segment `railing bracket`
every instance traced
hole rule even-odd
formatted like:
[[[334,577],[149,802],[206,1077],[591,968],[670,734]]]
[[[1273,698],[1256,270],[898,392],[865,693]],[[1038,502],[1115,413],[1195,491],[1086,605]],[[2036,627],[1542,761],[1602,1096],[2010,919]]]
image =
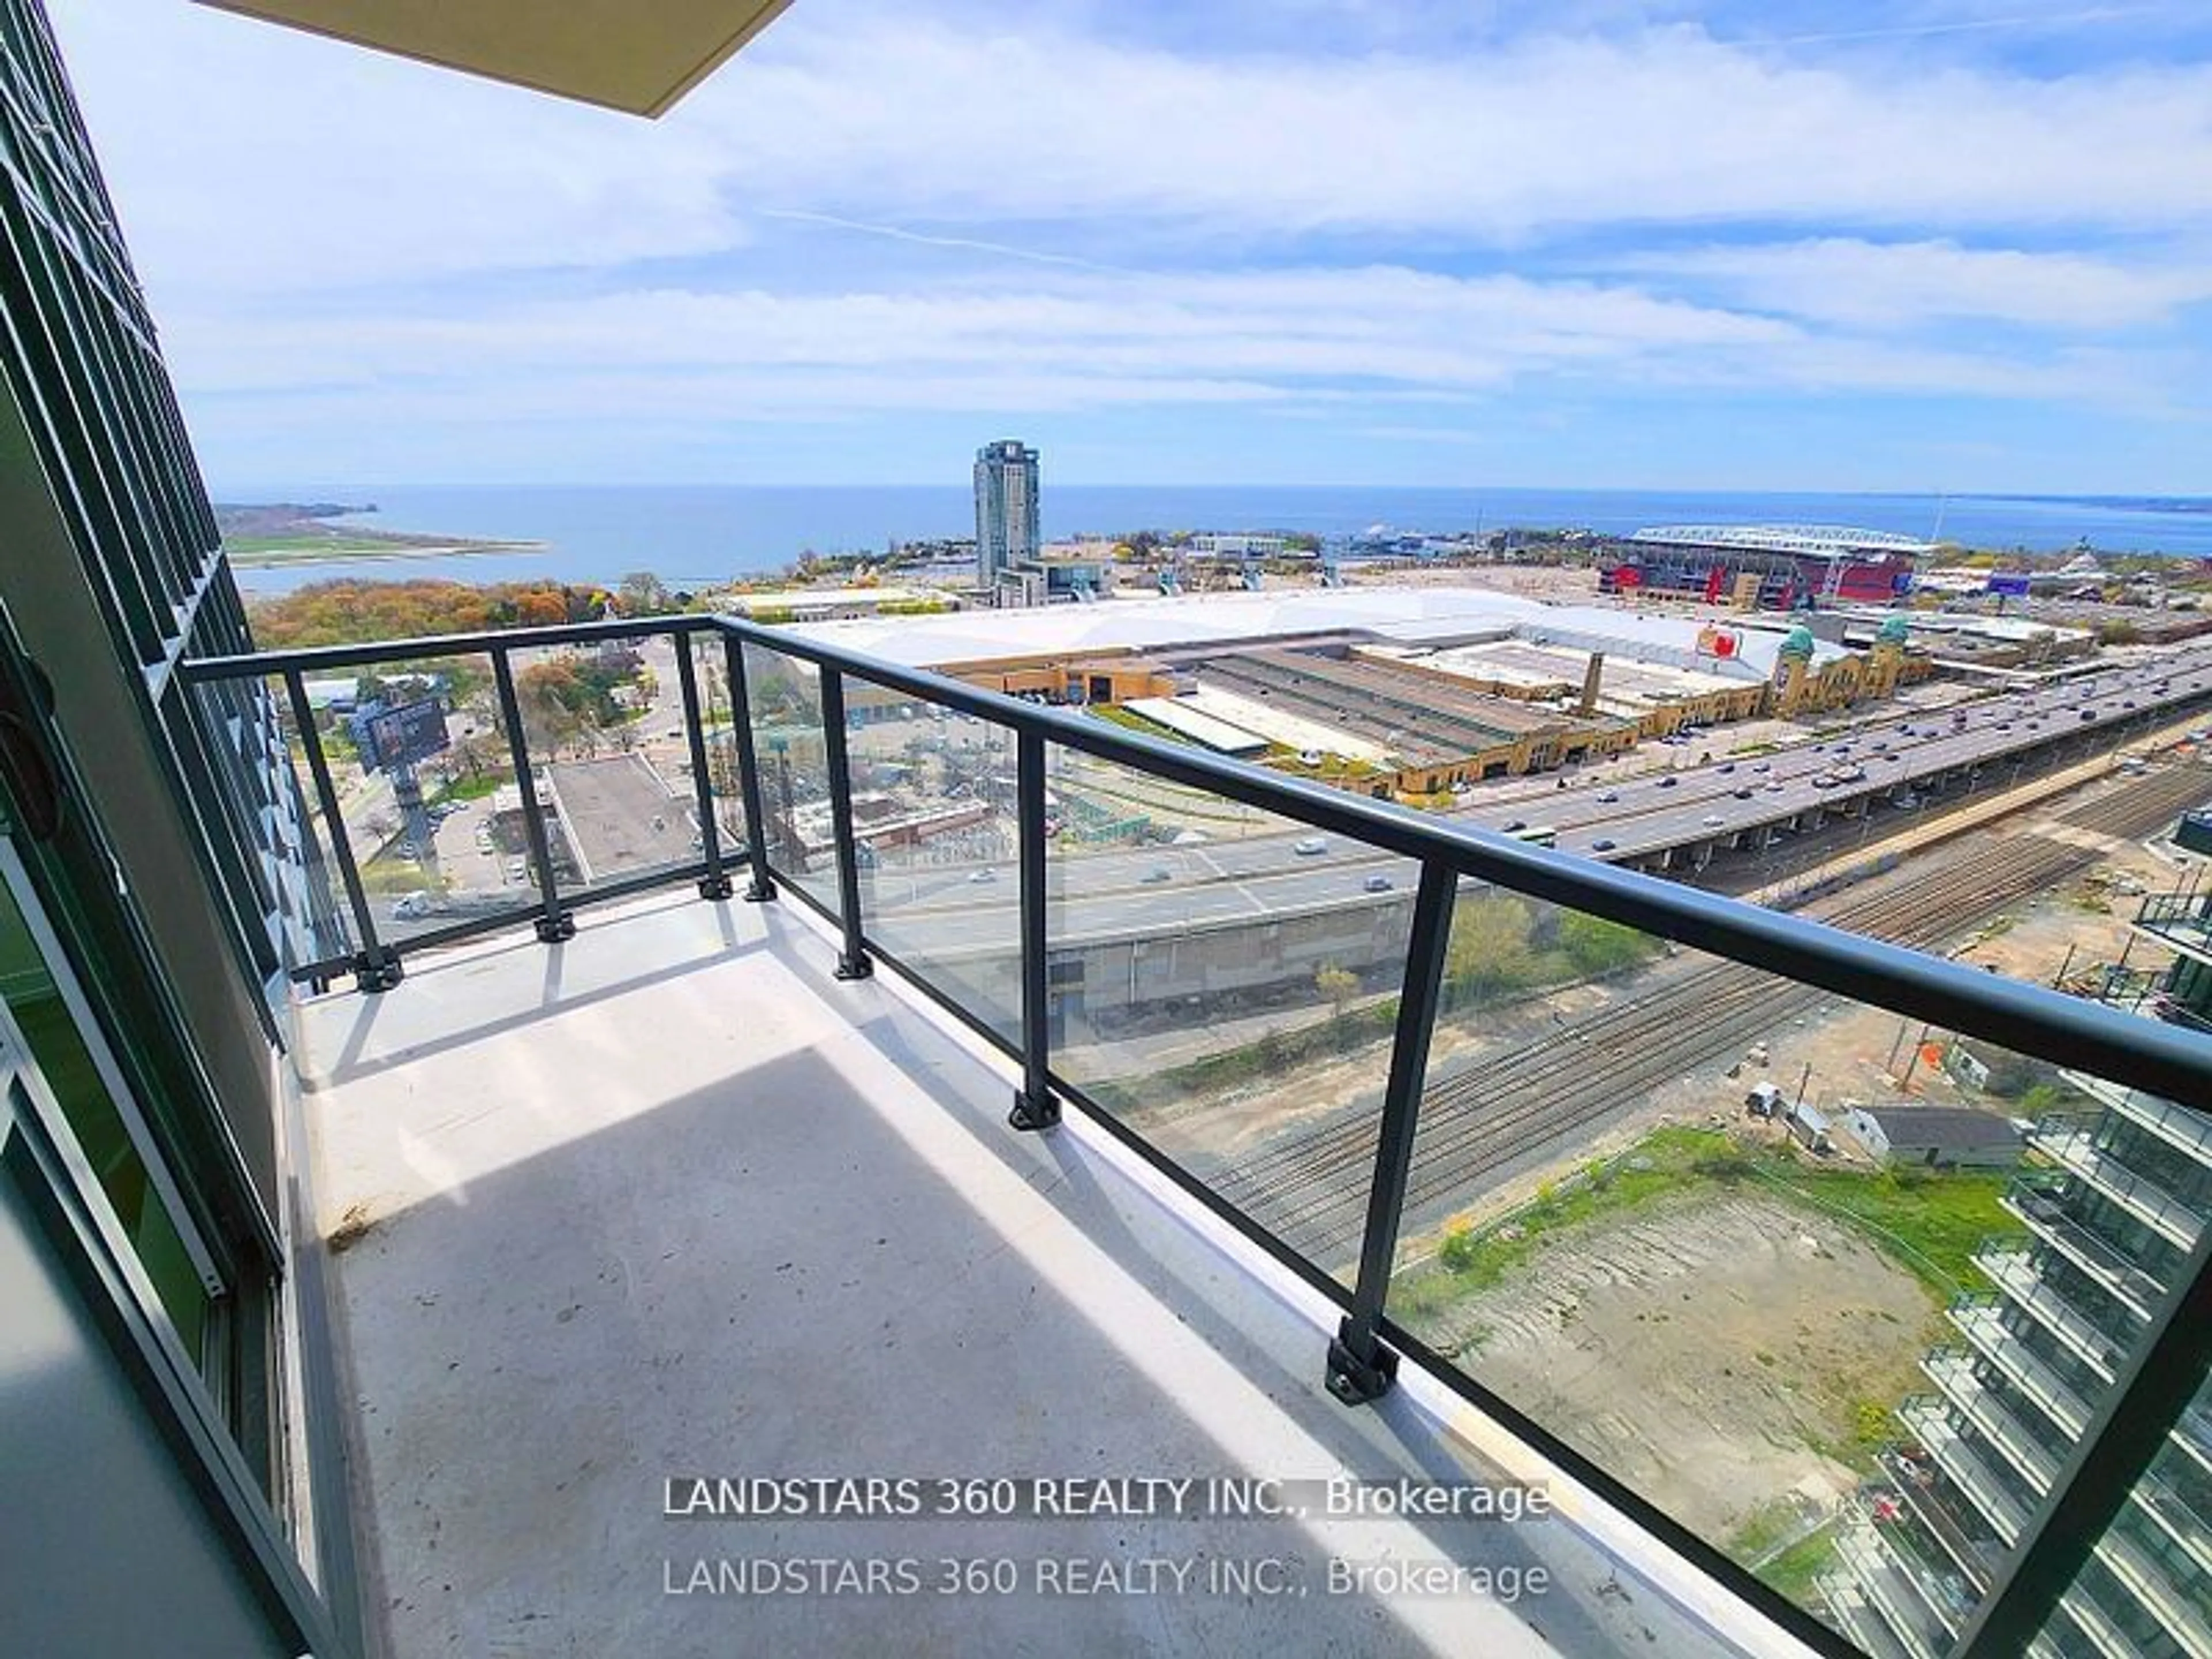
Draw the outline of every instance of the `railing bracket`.
[[[540,916],[535,919],[535,935],[540,942],[550,945],[558,943],[573,938],[576,932],[573,914],[564,912],[550,916]]]
[[[354,961],[356,990],[362,993],[378,993],[395,988],[404,977],[404,969],[398,953],[388,946],[380,946],[374,951],[358,953]]]
[[[865,980],[872,977],[874,969],[872,958],[862,953],[841,956],[834,970],[834,978],[846,981]]]
[[[704,899],[715,902],[726,901],[732,897],[734,890],[733,884],[726,874],[714,873],[702,878],[698,884],[699,894]]]
[[[1011,1127],[1020,1132],[1041,1132],[1058,1127],[1062,1119],[1061,1105],[1058,1098],[1049,1092],[1033,1094],[1026,1091],[1016,1091],[1014,1105],[1007,1119]]]
[[[1341,1404],[1352,1407],[1371,1403],[1389,1392],[1395,1383],[1400,1355],[1370,1335],[1366,1340],[1371,1355],[1364,1359],[1354,1351],[1352,1322],[1348,1317],[1340,1327],[1339,1337],[1330,1343],[1328,1352],[1326,1387]]]

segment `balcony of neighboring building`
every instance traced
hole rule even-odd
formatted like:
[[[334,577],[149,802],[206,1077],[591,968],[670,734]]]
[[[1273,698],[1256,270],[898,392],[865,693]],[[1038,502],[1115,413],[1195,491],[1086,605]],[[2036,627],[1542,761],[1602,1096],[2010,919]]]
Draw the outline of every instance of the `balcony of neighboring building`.
[[[2164,1284],[2072,1212],[2076,1196],[2075,1183],[2064,1175],[2047,1172],[2021,1176],[2010,1183],[2000,1200],[2002,1206],[2039,1239],[2107,1290],[2140,1319],[2149,1320],[2165,1291]]]
[[[2154,1182],[2131,1169],[2101,1143],[2093,1121],[2071,1115],[2053,1115],[2039,1121],[2028,1138],[2028,1145],[2078,1177],[2179,1249],[2185,1250],[2192,1247],[2203,1222],[2195,1210]]]
[[[2037,1428],[2024,1421],[1999,1388],[1981,1376],[1971,1351],[1939,1347],[1923,1358],[1922,1369],[1938,1386],[1944,1395],[1990,1445],[1993,1445],[2018,1475],[2038,1492],[2047,1491],[2058,1469],[2057,1457]]]
[[[2004,1300],[2022,1310],[2093,1371],[2101,1383],[2110,1384],[2126,1345],[2135,1338],[2136,1329],[2107,1330],[2039,1273],[2029,1250],[2009,1243],[1990,1243],[1975,1252],[1974,1263],[1997,1288]]]
[[[1939,1659],[1949,1650],[1954,1635],[1936,1616],[1909,1571],[1876,1537],[1874,1524],[1859,1520],[1839,1529],[1835,1540],[1836,1553],[1848,1569],[1853,1583],[1912,1659]]]
[[[2070,1437],[2081,1434],[2089,1420],[2090,1409],[2065,1378],[2006,1322],[2002,1304],[1967,1301],[1953,1304],[1948,1316],[1966,1338],[1972,1349],[1990,1363],[2011,1384],[2042,1410]]]
[[[2148,896],[2136,915],[2134,926],[2170,947],[2199,962],[2212,963],[2212,890]]]
[[[2014,1546],[2029,1522],[2028,1511],[2009,1487],[1997,1477],[1977,1444],[1952,1420],[1946,1401],[1941,1396],[1920,1395],[1906,1400],[1899,1408],[1898,1416],[1930,1457],[1983,1516],[2006,1549]]]

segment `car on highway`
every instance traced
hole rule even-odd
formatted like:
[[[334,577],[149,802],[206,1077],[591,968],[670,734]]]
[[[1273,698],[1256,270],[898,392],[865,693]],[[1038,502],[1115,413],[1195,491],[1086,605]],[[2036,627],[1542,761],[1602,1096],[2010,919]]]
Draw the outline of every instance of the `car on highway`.
[[[1737,787],[1731,792],[1734,797],[1740,799],[1747,799],[1753,797],[1754,791],[1748,786]]]
[[[1378,874],[1369,876],[1364,883],[1364,890],[1370,893],[1379,893],[1393,890],[1394,884],[1389,878]]]
[[[1502,833],[1511,834],[1525,830],[1528,826],[1526,820],[1516,818],[1507,822],[1501,826]]]
[[[528,868],[526,860],[520,856],[508,859],[504,867],[504,878],[510,882],[520,882],[527,878]]]
[[[1735,762],[1723,762],[1716,769],[1718,774],[1726,775],[1734,773],[1736,769]]]
[[[1678,780],[1671,774],[1658,780],[1656,787],[1662,788],[1672,788],[1677,787]]]
[[[1147,884],[1154,884],[1169,882],[1171,878],[1171,873],[1165,866],[1155,866],[1145,873],[1140,878],[1141,883]]]
[[[985,866],[972,872],[967,878],[970,884],[986,884],[994,882],[997,879],[995,869],[992,866]]]
[[[1705,828],[1719,828],[1724,826],[1726,820],[1721,814],[1706,814],[1701,821]]]
[[[416,892],[404,895],[392,904],[391,914],[394,920],[408,920],[428,916],[430,913],[430,902],[428,894]]]
[[[1591,842],[1591,851],[1602,853],[1613,850],[1618,846],[1616,842],[1609,838],[1599,838]]]
[[[1618,790],[1608,789],[1599,793],[1595,799],[1601,804],[1616,804],[1620,799]]]
[[[1327,842],[1320,836],[1308,836],[1300,839],[1293,844],[1293,853],[1299,856],[1316,856],[1327,852]]]
[[[1814,775],[1811,781],[1814,787],[1820,789],[1832,788],[1837,786],[1837,779],[1832,774],[1823,772]]]
[[[1770,762],[1760,761],[1755,763],[1752,769],[1754,773],[1764,774],[1770,772],[1771,769]]]

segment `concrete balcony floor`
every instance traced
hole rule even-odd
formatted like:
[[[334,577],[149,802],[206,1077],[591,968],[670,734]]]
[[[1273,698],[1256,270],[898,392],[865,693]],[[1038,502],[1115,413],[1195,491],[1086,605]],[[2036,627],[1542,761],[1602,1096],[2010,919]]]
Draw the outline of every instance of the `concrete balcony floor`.
[[[827,939],[791,905],[706,904],[686,893],[585,915],[574,940],[548,948],[523,935],[419,959],[389,994],[326,996],[303,1007],[298,1065],[349,1385],[368,1596],[393,1656],[846,1654],[1692,1654],[1800,1650],[1574,1487],[1552,1483],[1563,1516],[1531,1523],[1331,1518],[678,1519],[664,1515],[664,1481],[685,1476],[1498,1478],[1501,1456],[1525,1480],[1543,1468],[1425,1378],[1412,1378],[1377,1408],[1346,1411],[1321,1389],[1327,1308],[1086,1122],[1036,1137],[1008,1130],[1009,1068],[896,982],[835,983]],[[698,1564],[746,1559],[917,1560],[925,1588],[912,1595],[686,1594]],[[1494,1595],[1331,1593],[1331,1559],[1546,1570],[1551,1588],[1509,1605]],[[1109,1562],[1158,1594],[1039,1595],[1039,1562]],[[1014,1563],[1015,1593],[934,1594],[941,1558]],[[1297,1591],[1276,1596],[1208,1589],[1212,1565],[1270,1559]]]

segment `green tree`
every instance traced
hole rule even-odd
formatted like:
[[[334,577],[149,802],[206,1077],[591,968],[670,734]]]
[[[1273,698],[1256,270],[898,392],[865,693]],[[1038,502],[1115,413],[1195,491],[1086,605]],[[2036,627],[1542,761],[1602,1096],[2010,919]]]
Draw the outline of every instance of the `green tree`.
[[[1316,976],[1316,985],[1317,992],[1330,1002],[1336,1018],[1341,1019],[1350,999],[1358,993],[1359,983],[1356,975],[1334,964],[1326,964],[1318,970]]]
[[[1460,902],[1455,913],[1445,968],[1446,989],[1457,1000],[1475,1000],[1528,982],[1535,975],[1535,956],[1530,940],[1534,915],[1525,900],[1502,895]]]

